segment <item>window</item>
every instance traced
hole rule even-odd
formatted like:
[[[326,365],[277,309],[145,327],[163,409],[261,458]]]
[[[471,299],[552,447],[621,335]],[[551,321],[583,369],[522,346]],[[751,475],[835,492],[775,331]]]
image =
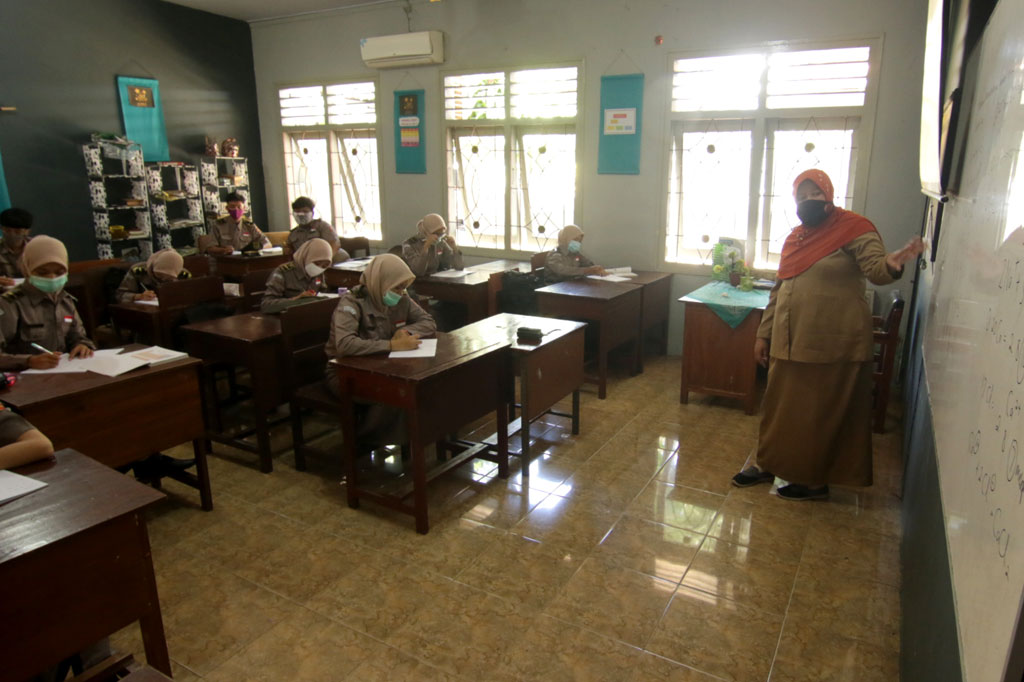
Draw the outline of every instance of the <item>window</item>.
[[[798,224],[790,183],[804,169],[816,167],[826,171],[834,182],[836,206],[853,207],[857,180],[867,176],[857,168],[866,165],[870,116],[868,109],[872,51],[870,44],[845,47],[808,50],[781,49],[673,60],[673,69],[665,253],[666,262],[710,264],[712,246],[723,236],[744,241],[746,258],[759,268],[776,268],[782,245],[791,228]]]
[[[559,228],[576,220],[576,161],[577,67],[561,67],[448,76],[443,80],[446,127],[447,195],[448,224],[460,244],[485,248],[534,252],[553,248]]]
[[[315,199],[320,217],[334,226],[340,236],[365,236],[372,240],[382,240],[380,194],[374,82],[360,82],[283,89],[279,91],[282,126],[284,130],[285,163],[289,204],[300,195]]]

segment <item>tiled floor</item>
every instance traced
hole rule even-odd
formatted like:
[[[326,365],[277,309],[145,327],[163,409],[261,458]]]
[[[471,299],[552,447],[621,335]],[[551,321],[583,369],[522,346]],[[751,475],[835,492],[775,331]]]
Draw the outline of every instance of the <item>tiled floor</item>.
[[[275,436],[281,450],[272,475],[259,474],[252,457],[220,446],[211,462],[216,511],[204,514],[191,491],[169,486],[170,498],[151,513],[150,530],[165,625],[176,679],[222,681],[445,680],[774,681],[886,681],[899,679],[899,436],[876,436],[876,486],[868,491],[836,489],[830,502],[793,503],[771,496],[767,485],[739,491],[727,483],[755,446],[758,420],[727,403],[692,395],[690,405],[678,404],[678,358],[651,359],[643,375],[614,381],[604,402],[584,391],[581,435],[572,437],[565,419],[553,417],[540,426],[531,476],[498,480],[493,465],[481,461],[433,482],[431,489],[432,529],[426,537],[415,534],[410,517],[394,515],[366,503],[358,512],[347,508],[336,464],[312,461],[308,473],[294,471],[285,426]],[[142,654],[137,628],[128,628],[113,639],[117,648]]]

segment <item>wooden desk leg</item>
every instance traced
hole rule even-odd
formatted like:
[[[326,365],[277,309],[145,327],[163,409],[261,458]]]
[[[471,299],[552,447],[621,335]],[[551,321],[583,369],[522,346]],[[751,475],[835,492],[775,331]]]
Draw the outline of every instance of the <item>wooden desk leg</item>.
[[[602,321],[599,331],[598,366],[598,399],[606,399],[606,386],[609,348],[607,338],[607,324]]]
[[[521,393],[520,400],[520,414],[521,426],[520,430],[522,475],[527,478],[530,473],[530,465],[531,461],[529,444],[530,440],[530,422],[526,415],[532,414],[529,398],[530,390],[530,381],[528,363],[524,362],[520,374],[520,389]]]
[[[267,414],[257,406],[256,411],[256,426],[257,444],[259,451],[258,455],[261,473],[271,473],[273,469]]]
[[[756,413],[756,386],[751,386],[747,395],[744,399],[745,414],[752,415]]]
[[[359,498],[357,489],[358,483],[357,471],[358,471],[354,406],[350,396],[348,384],[342,384],[339,391],[340,395],[340,413],[343,436],[343,449],[344,467],[346,471],[346,492],[348,507],[355,509],[359,508]]]
[[[499,478],[505,479],[509,478],[508,448],[508,427],[509,423],[507,406],[499,399],[496,411],[498,436],[498,450]],[[528,447],[528,424],[527,413],[524,408],[522,415],[522,420],[524,431],[527,435],[526,447]],[[504,391],[500,391],[499,396],[504,395]],[[528,465],[528,455],[527,457],[527,467]]]
[[[148,595],[145,611],[139,619],[145,654],[148,664],[169,676],[172,674],[164,629],[161,616],[156,581],[152,566],[152,558],[147,529],[142,515],[137,513],[135,517],[135,523],[138,530],[138,541],[147,560],[144,575],[145,588]]]
[[[196,462],[196,471],[199,484],[199,490],[201,498],[201,506],[204,511],[213,511],[213,505],[212,494],[208,467],[206,441],[203,439],[195,439],[193,442],[193,449]]]
[[[572,392],[572,422],[571,431],[573,435],[578,435],[580,430],[580,392],[578,388]]]
[[[416,531],[421,534],[427,534],[429,530],[429,521],[427,499],[427,476],[425,458],[424,445],[419,435],[418,413],[414,407],[406,410],[408,430],[413,470],[413,493]]]

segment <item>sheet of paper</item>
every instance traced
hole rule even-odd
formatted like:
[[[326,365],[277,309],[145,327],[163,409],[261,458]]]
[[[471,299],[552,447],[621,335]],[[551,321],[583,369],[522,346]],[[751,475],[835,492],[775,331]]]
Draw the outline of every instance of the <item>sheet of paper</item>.
[[[274,246],[269,248],[264,249],[260,249],[260,255],[278,255],[283,254],[283,247],[279,246]]]
[[[633,273],[630,266],[619,267],[605,268],[607,273],[625,277],[636,277],[636,273]]]
[[[130,357],[143,362],[154,366],[175,360],[188,357],[187,353],[157,346],[151,346],[126,354],[126,357]]]
[[[113,377],[150,364],[148,360],[137,358],[130,354],[124,355],[95,355],[91,358],[79,360],[86,365],[87,370],[107,376]]]
[[[619,275],[608,275],[604,276],[596,275],[589,275],[588,278],[602,281],[615,282],[625,282],[629,281],[629,278]]]
[[[339,294],[336,292],[318,292],[315,298],[322,299],[338,298]]]
[[[82,363],[81,359],[70,360],[69,355],[65,353],[60,358],[57,366],[49,369],[26,369],[20,372],[24,375],[33,374],[49,374],[72,373],[80,373],[88,370]]]
[[[227,296],[241,296],[240,283],[229,283],[225,282],[223,285],[224,293]]]
[[[413,350],[403,351],[393,351],[389,354],[389,358],[421,358],[434,357],[436,354],[437,339],[422,339],[419,348]]]
[[[20,278],[14,277],[16,278],[10,278],[13,280],[14,284],[7,288],[12,288],[19,285],[23,284],[25,280],[25,278]]]
[[[149,305],[159,307],[159,299],[152,299],[150,300],[137,300],[133,302],[144,305]]]
[[[46,486],[46,483],[13,472],[0,470],[0,504],[9,501],[33,492]]]
[[[432,276],[442,278],[454,278],[463,277],[470,273],[469,271],[463,270],[447,270],[435,272]]]

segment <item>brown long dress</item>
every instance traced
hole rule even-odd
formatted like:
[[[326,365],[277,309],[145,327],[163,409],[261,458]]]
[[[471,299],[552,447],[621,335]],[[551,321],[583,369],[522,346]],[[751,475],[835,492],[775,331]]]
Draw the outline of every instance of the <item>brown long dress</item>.
[[[867,486],[872,484],[871,416],[872,360],[873,349],[871,315],[864,295],[866,278],[879,286],[895,281],[885,263],[886,252],[880,236],[873,231],[857,237],[795,277],[776,282],[756,336],[770,340],[770,360],[767,386],[763,401],[757,456],[757,466],[791,483],[815,487],[827,484]]]

